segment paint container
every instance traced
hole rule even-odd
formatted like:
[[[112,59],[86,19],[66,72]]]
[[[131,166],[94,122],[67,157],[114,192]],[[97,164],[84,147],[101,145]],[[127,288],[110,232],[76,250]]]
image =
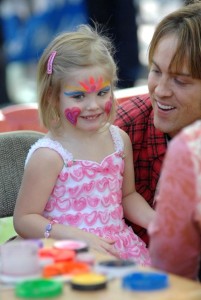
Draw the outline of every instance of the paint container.
[[[88,251],[88,246],[85,242],[76,240],[60,240],[62,241],[57,241],[54,243],[54,247],[57,249],[73,250],[77,253],[84,252],[84,251]]]
[[[151,291],[164,289],[168,287],[169,285],[169,279],[168,275],[164,273],[150,272],[135,272],[133,273],[128,275],[122,278],[122,286],[124,289],[136,291]]]
[[[72,288],[73,289],[83,291],[92,291],[104,289],[107,287],[107,277],[101,274],[95,273],[88,273],[86,274],[74,275],[70,283]]]
[[[48,260],[53,262],[52,263],[56,262],[71,261],[75,259],[76,253],[74,250],[59,249],[55,248],[40,248],[38,252],[40,259],[40,261],[44,261]]]
[[[28,240],[22,240],[18,241],[12,241],[5,244],[1,245],[0,250],[0,258],[1,264],[0,275],[0,279],[5,282],[18,282],[28,278],[35,278],[40,277],[42,272],[38,255],[38,245]]]
[[[96,272],[99,272],[106,275],[111,279],[117,277],[122,277],[136,270],[136,264],[134,261],[126,260],[121,260],[113,259],[115,260],[110,260],[99,262],[94,268]]]
[[[40,298],[40,299],[48,297],[56,297],[62,294],[63,290],[63,283],[52,280],[42,279],[35,279],[37,280],[32,280],[26,281],[19,283],[15,286],[15,294],[17,297],[26,298]]]
[[[67,261],[65,262],[60,262],[48,265],[43,268],[43,277],[47,278],[50,277],[60,276],[64,276],[68,275],[70,279],[71,278],[76,274],[82,274],[90,272],[90,268],[88,264],[81,262],[71,261]]]
[[[95,261],[95,255],[89,252],[84,252],[82,253],[78,253],[76,256],[76,261],[81,262],[87,263],[88,265],[92,267],[93,265],[94,267]]]

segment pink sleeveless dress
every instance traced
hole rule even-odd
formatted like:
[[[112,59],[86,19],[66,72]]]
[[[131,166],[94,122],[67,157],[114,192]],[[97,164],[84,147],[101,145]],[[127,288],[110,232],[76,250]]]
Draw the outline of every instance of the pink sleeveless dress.
[[[133,231],[125,222],[123,217],[122,198],[122,186],[124,166],[123,152],[124,148],[123,142],[118,127],[111,125],[110,128],[111,137],[114,143],[114,153],[107,156],[99,163],[94,161],[74,159],[73,154],[64,149],[60,143],[48,138],[43,138],[36,142],[31,148],[27,157],[26,163],[33,152],[37,149],[43,147],[49,148],[54,150],[60,155],[64,162],[63,168],[58,176],[57,181],[49,198],[43,215],[47,218],[56,220],[61,224],[73,226],[102,237],[110,238],[116,240],[115,247],[118,251],[120,259],[133,259],[137,264],[144,265],[150,265],[150,259],[148,251],[145,244]]]

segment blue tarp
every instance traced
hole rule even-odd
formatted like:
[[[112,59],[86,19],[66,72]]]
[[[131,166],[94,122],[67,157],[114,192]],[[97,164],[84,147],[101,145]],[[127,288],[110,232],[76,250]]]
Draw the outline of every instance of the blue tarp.
[[[63,1],[63,3],[53,5],[54,1],[50,0],[50,5],[47,11],[40,13],[30,15],[28,18],[23,19],[16,15],[14,13],[8,16],[2,16],[3,31],[4,37],[4,44],[8,62],[17,61],[27,62],[28,61],[38,60],[42,52],[47,45],[53,38],[57,34],[60,32],[73,30],[79,24],[87,22],[87,14],[84,0],[75,1],[69,0]]]

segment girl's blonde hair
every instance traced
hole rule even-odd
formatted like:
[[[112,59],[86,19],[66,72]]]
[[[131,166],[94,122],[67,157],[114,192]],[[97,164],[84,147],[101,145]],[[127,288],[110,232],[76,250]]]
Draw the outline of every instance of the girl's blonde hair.
[[[197,3],[195,4],[190,4],[181,8],[176,11],[171,13],[162,19],[160,23],[156,27],[154,34],[150,43],[148,57],[150,66],[152,63],[154,54],[157,47],[160,41],[165,37],[169,35],[175,35],[178,41],[176,50],[169,67],[173,72],[180,72],[184,63],[187,63],[188,70],[193,78],[201,79],[201,14],[201,3]]]
[[[109,81],[111,85],[113,105],[108,120],[111,121],[114,117],[115,111],[114,90],[117,79],[117,67],[113,59],[114,49],[110,40],[100,32],[99,33],[96,25],[94,30],[88,25],[79,25],[76,31],[62,33],[53,40],[44,51],[38,63],[37,79],[39,106],[39,112],[41,121],[44,126],[49,129],[52,129],[55,122],[58,127],[60,126],[59,97],[62,81],[70,76],[73,71],[92,66],[99,66],[103,69],[104,79]],[[57,51],[52,64],[52,74],[47,74],[47,68],[48,60],[53,51]]]

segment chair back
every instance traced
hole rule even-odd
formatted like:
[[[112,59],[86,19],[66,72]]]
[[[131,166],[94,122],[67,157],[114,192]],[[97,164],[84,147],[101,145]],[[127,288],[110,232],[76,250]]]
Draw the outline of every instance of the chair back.
[[[0,133],[0,218],[6,217],[13,216],[14,209],[18,193],[21,183],[24,171],[24,165],[26,157],[31,146],[33,144],[40,138],[41,138],[45,135],[40,132],[25,130],[21,130],[19,131],[15,131]]]
[[[26,104],[15,104],[8,106],[2,108],[0,112],[0,116],[2,115],[1,119],[4,118],[3,123],[1,120],[0,125],[0,132],[10,131],[25,130],[30,130],[43,132],[47,132],[47,129],[46,129],[40,124],[38,112],[38,107],[37,103],[30,103]]]
[[[3,132],[10,131],[10,127],[4,115],[0,109],[0,132]]]

